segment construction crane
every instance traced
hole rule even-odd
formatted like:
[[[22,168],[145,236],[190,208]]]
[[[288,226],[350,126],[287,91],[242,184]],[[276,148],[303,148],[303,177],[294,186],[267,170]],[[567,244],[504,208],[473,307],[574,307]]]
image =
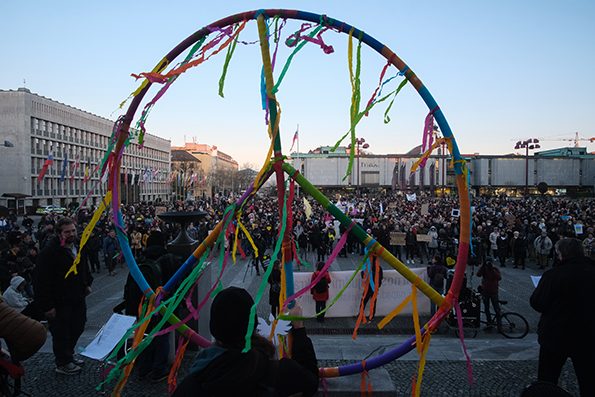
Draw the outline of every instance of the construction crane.
[[[575,148],[579,147],[579,142],[582,141],[589,141],[590,143],[594,143],[595,141],[595,137],[589,138],[583,138],[579,137],[579,133],[577,131],[574,138],[563,138],[549,137],[545,137],[537,138],[538,140],[543,141],[569,141],[574,142],[574,146]],[[514,141],[519,139],[510,139]]]

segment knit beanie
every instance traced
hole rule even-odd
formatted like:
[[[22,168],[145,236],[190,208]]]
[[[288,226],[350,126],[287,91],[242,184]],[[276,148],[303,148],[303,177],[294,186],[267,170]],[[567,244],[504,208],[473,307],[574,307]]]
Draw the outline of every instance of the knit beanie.
[[[248,327],[251,307],[254,305],[254,300],[245,289],[234,287],[228,287],[217,294],[212,303],[210,315],[210,332],[216,339],[224,344],[231,345],[238,345],[244,342]],[[255,328],[257,323],[255,315]]]
[[[165,238],[163,233],[158,231],[152,231],[148,238],[147,237],[146,247],[155,246],[165,247]]]

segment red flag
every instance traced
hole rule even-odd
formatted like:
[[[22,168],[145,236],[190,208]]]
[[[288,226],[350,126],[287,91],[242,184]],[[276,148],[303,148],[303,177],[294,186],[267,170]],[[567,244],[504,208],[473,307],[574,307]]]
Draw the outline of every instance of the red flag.
[[[128,171],[126,170],[125,169],[124,185],[127,185],[128,181]]]
[[[71,176],[71,183],[75,182],[74,181],[76,168],[77,169],[79,167],[79,163],[80,155],[77,155],[76,160],[73,166]]]
[[[37,181],[42,181],[47,171],[49,166],[53,164],[53,155],[51,152],[48,157],[45,162],[44,161],[43,167],[37,179]]]

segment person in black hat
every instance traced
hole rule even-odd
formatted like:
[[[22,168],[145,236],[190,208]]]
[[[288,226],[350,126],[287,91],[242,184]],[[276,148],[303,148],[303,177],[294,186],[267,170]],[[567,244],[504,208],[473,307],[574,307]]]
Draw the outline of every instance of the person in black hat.
[[[215,345],[201,351],[197,356],[188,376],[182,381],[174,393],[172,397],[191,396],[260,396],[267,395],[285,396],[300,395],[306,397],[314,395],[318,387],[318,370],[316,357],[311,340],[307,337],[302,321],[292,321],[292,358],[276,359],[276,349],[269,339],[259,335],[255,332],[252,333],[250,350],[246,354],[242,352],[246,345],[246,336],[248,327],[256,327],[257,319],[255,314],[251,321],[251,309],[255,302],[245,289],[230,287],[220,292],[214,299],[211,308],[210,331],[215,339]],[[301,307],[297,304],[290,310],[289,315],[301,316]]]
[[[167,252],[164,233],[157,231],[153,231],[147,240],[147,247],[138,263],[139,269],[146,280],[152,280],[150,285],[153,290],[166,284],[176,272],[178,264],[173,255]],[[148,347],[144,349],[137,359],[136,368],[139,380],[150,379],[155,384],[168,378],[169,372],[167,366],[170,347],[169,333],[163,335],[155,336]],[[141,302],[143,293],[130,274],[126,284],[124,298],[125,302],[126,314],[138,316],[138,308]],[[148,325],[147,332],[151,331],[160,320],[159,316],[154,316]]]

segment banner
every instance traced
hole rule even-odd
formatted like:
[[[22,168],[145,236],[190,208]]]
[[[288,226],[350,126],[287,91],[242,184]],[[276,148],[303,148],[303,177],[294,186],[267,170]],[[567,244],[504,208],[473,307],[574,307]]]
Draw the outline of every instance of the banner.
[[[386,316],[412,293],[411,283],[395,270],[384,270],[382,285],[379,290],[376,311],[376,316]],[[363,292],[363,284],[361,276],[358,274],[336,303],[326,312],[326,317],[354,317],[358,315]],[[329,296],[327,307],[346,284],[353,273],[352,271],[339,271],[337,272],[329,272],[331,279],[329,287]],[[304,316],[313,316],[315,312],[315,302],[310,293],[306,293],[299,299],[299,303],[302,307]],[[310,284],[313,272],[295,272],[294,277],[294,290],[298,291]],[[418,313],[430,313],[430,300],[418,290],[417,295]],[[410,269],[428,283],[426,267]],[[411,315],[412,311],[411,302],[400,313]],[[366,314],[369,315],[369,301],[366,308]],[[383,263],[383,269],[389,266]]]
[[[406,194],[407,200],[410,201],[416,201],[416,193],[412,193],[414,194]]]
[[[402,246],[406,245],[405,240],[406,233],[396,232],[391,232],[390,235],[390,245],[401,246]]]

